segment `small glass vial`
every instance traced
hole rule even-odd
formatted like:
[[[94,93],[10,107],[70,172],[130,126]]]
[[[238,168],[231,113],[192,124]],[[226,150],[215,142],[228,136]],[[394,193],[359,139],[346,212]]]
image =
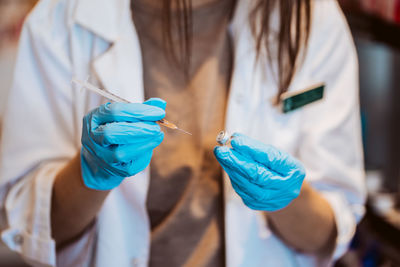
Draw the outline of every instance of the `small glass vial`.
[[[221,131],[217,136],[216,141],[221,145],[223,145],[230,146],[230,142],[232,138],[232,136],[226,131]]]

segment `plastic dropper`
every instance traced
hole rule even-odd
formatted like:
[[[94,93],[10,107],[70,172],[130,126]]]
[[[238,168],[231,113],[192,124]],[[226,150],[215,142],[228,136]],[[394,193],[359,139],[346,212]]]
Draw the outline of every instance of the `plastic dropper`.
[[[87,89],[100,95],[106,98],[115,102],[129,103],[133,103],[129,101],[120,97],[105,90],[98,88],[92,84],[87,81],[82,81],[75,78],[73,78],[71,82],[76,84],[83,88]],[[186,134],[191,135],[193,135],[191,133],[184,130],[180,128],[175,124],[168,121],[164,119],[160,119],[162,120],[157,121],[158,124],[166,127],[171,129],[178,130]]]

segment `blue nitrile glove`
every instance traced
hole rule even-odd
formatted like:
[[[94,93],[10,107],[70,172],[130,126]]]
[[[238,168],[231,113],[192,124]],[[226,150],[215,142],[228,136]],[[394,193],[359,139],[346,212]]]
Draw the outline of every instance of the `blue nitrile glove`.
[[[248,207],[256,210],[275,211],[284,208],[294,199],[298,196],[305,176],[305,170],[301,163],[293,157],[288,154],[283,152],[272,146],[264,144],[242,134],[235,133],[231,141],[232,149],[226,146],[218,146],[214,149],[214,153],[217,159],[229,176],[233,187]]]
[[[156,121],[161,120],[165,115],[166,102],[161,99],[153,98],[141,104],[139,103],[107,103],[93,110],[86,115],[83,120],[81,160],[82,172],[82,177],[84,182],[87,187],[98,190],[109,190],[118,186],[124,178],[132,176],[143,170],[149,165],[152,155],[153,149],[162,142],[164,135]]]

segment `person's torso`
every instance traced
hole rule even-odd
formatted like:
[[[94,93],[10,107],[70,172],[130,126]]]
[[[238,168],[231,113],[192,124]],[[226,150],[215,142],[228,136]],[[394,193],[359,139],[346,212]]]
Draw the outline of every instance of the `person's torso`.
[[[129,7],[128,0],[87,0],[54,2],[49,0],[44,0],[39,3],[40,15],[48,13],[43,9],[57,9],[57,31],[65,23],[75,22],[74,26],[65,26],[71,38],[65,38],[71,45],[70,56],[73,66],[65,65],[72,68],[75,75],[83,79],[90,75],[98,80],[99,86],[132,101],[143,101],[141,54],[135,30],[136,25],[132,24],[131,15],[121,11]],[[225,130],[239,131],[261,141],[270,143],[290,153],[296,153],[298,140],[301,136],[300,127],[302,112],[296,112],[288,115],[279,113],[270,103],[270,99],[276,95],[276,84],[269,74],[269,65],[255,66],[255,54],[248,22],[248,5],[250,1],[240,0],[231,26],[234,60],[231,85],[226,110]],[[146,170],[133,177],[127,179],[117,188],[111,192],[98,215],[95,251],[93,255],[81,255],[90,260],[85,266],[146,266],[148,258],[150,225],[148,224],[146,204],[149,174]],[[227,266],[263,266],[267,261],[270,266],[299,266],[295,258],[304,257],[305,266],[314,266],[316,258],[293,251],[280,241],[269,229],[263,220],[259,218],[258,212],[248,209],[232,189],[229,180],[225,178],[224,182],[226,249]],[[74,144],[79,148],[81,123],[82,117],[90,110],[105,102],[105,99],[89,93],[71,93],[71,88],[66,85],[62,97],[71,95],[75,106],[70,134],[74,140]],[[292,90],[299,90],[311,84],[308,73],[302,70],[309,68],[309,64],[300,70],[304,75],[294,80]],[[66,254],[64,259],[72,258],[81,251]],[[64,51],[64,43],[60,41],[60,50]],[[43,29],[41,20],[37,28]],[[65,10],[67,5],[68,11],[59,13]],[[317,23],[322,22],[321,17]]]

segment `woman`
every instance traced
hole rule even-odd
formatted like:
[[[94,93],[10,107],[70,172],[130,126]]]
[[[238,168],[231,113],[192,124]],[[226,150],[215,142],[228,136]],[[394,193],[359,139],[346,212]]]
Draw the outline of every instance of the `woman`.
[[[4,123],[1,151],[1,201],[3,211],[2,240],[13,250],[21,254],[26,261],[40,265],[77,266],[298,266],[327,265],[344,253],[363,211],[364,194],[358,104],[356,55],[347,26],[336,2],[332,0],[266,1],[194,0],[190,1],[122,0],[85,0],[61,1],[41,0],[26,22],[21,38],[15,78]],[[299,95],[303,89],[320,82],[325,84],[324,98],[284,114],[279,107],[286,92]],[[71,77],[87,78],[100,86],[137,104],[110,103],[96,95],[70,88]],[[232,149],[225,146],[214,148],[216,135],[223,127],[233,134]],[[191,136],[161,128],[155,122],[165,117],[194,135]],[[222,167],[228,175],[222,180]]]

